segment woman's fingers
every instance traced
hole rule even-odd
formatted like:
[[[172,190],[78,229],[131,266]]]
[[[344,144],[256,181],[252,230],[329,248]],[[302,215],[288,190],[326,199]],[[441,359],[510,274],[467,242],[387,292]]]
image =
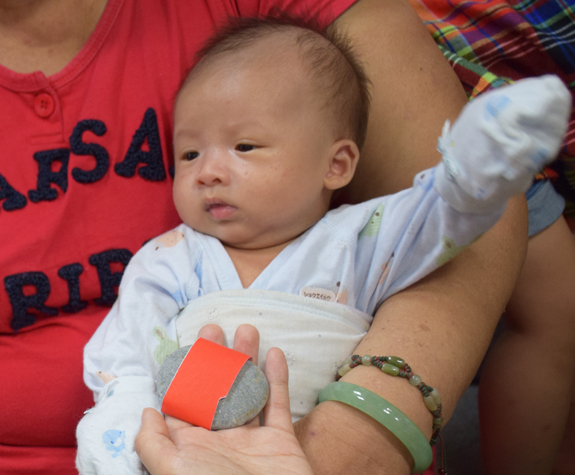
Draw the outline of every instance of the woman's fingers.
[[[174,417],[165,414],[165,422],[169,430],[169,437],[176,447],[180,446],[180,441],[185,440],[186,434],[189,434],[189,429],[197,427],[192,424]],[[198,428],[198,430],[205,430],[202,428]]]
[[[177,449],[169,438],[169,430],[162,416],[154,409],[150,408],[145,408],[142,414],[142,425],[135,441],[135,449],[142,462],[151,473],[169,473],[169,467],[168,462]]]
[[[252,358],[252,362],[257,365],[258,361],[259,341],[259,331],[253,326],[248,324],[244,324],[239,326],[236,330],[234,338],[234,348],[235,350],[248,355]],[[259,426],[260,424],[258,415],[253,419],[244,425],[248,426]]]
[[[284,353],[280,348],[272,348],[267,352],[266,363],[266,374],[270,387],[270,397],[264,409],[264,426],[271,427],[294,433],[290,410],[288,382],[288,368]]]
[[[247,324],[243,324],[236,329],[233,348],[235,350],[248,355],[252,358],[252,362],[257,365],[258,363],[259,339],[259,332],[254,326]]]
[[[259,332],[254,326],[247,324],[243,324],[238,327],[235,334],[233,348],[238,351],[251,356],[253,363],[257,365],[259,345]],[[198,336],[205,339],[225,346],[225,339],[223,331],[217,324],[209,324],[202,327],[198,333]]]
[[[197,336],[221,345],[225,345],[225,339],[223,331],[218,325],[214,324],[209,324],[204,326],[200,329]]]
[[[189,423],[174,417],[167,415],[165,415],[165,422],[171,434],[176,430],[180,429],[181,428],[194,427],[193,425]]]

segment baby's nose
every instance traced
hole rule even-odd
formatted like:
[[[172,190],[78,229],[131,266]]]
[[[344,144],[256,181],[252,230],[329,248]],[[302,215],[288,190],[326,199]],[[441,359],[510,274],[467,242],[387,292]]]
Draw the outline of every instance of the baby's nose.
[[[226,179],[227,173],[224,160],[217,152],[204,154],[201,158],[200,169],[197,175],[197,181],[199,185],[212,186],[224,183]]]

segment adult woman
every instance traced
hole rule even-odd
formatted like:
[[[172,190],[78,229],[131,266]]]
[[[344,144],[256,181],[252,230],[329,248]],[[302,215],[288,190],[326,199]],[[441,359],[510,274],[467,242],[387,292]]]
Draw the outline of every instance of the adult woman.
[[[0,0],[0,85],[1,102],[7,108],[1,129],[0,197],[3,201],[0,267],[4,284],[0,324],[2,373],[5,378],[1,386],[0,473],[73,473],[74,427],[82,411],[93,404],[81,381],[81,349],[112,303],[123,267],[142,242],[177,224],[169,190],[171,99],[199,44],[209,35],[215,23],[227,15],[265,15],[276,7],[289,8],[281,2],[136,2],[132,0]],[[445,117],[454,118],[466,100],[455,78],[410,7],[397,2],[372,0],[303,2],[288,9],[294,13],[305,7],[328,23],[328,16],[352,35],[374,84],[374,105],[362,167],[345,200],[355,201],[408,186],[414,173],[439,160],[433,149]],[[453,262],[423,282],[389,300],[379,311],[370,332],[357,351],[362,354],[399,354],[420,374],[443,394],[447,415],[472,377],[512,288],[526,245],[521,238],[525,219],[520,202],[496,228]],[[393,473],[408,472],[410,456],[388,431],[360,413],[339,403],[325,402],[296,425],[296,433],[316,474],[388,469]],[[368,388],[396,404],[430,436],[431,420],[420,399],[401,383],[367,368],[356,368],[345,379]],[[377,130],[391,131],[383,137]]]

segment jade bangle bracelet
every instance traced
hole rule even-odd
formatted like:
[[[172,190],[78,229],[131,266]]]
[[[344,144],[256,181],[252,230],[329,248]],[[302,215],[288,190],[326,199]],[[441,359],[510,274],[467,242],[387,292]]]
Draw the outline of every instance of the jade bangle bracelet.
[[[410,452],[414,460],[414,465],[411,473],[420,473],[426,470],[431,464],[433,456],[431,446],[423,433],[400,409],[376,394],[362,387],[353,384],[339,381],[329,384],[320,393],[318,402],[331,401],[338,401],[353,407],[365,413],[380,423],[396,436]]]

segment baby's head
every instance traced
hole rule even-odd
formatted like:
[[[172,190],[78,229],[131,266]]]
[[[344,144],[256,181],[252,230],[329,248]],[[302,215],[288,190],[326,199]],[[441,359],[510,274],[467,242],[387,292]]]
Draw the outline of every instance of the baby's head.
[[[174,201],[181,218],[190,227],[219,239],[227,246],[246,249],[261,249],[282,245],[294,239],[322,218],[328,209],[333,192],[349,183],[353,175],[366,134],[369,100],[365,74],[341,37],[329,37],[308,25],[298,27],[293,20],[250,20],[236,21],[211,39],[200,53],[200,59],[185,81],[176,99],[174,140],[175,162]]]

